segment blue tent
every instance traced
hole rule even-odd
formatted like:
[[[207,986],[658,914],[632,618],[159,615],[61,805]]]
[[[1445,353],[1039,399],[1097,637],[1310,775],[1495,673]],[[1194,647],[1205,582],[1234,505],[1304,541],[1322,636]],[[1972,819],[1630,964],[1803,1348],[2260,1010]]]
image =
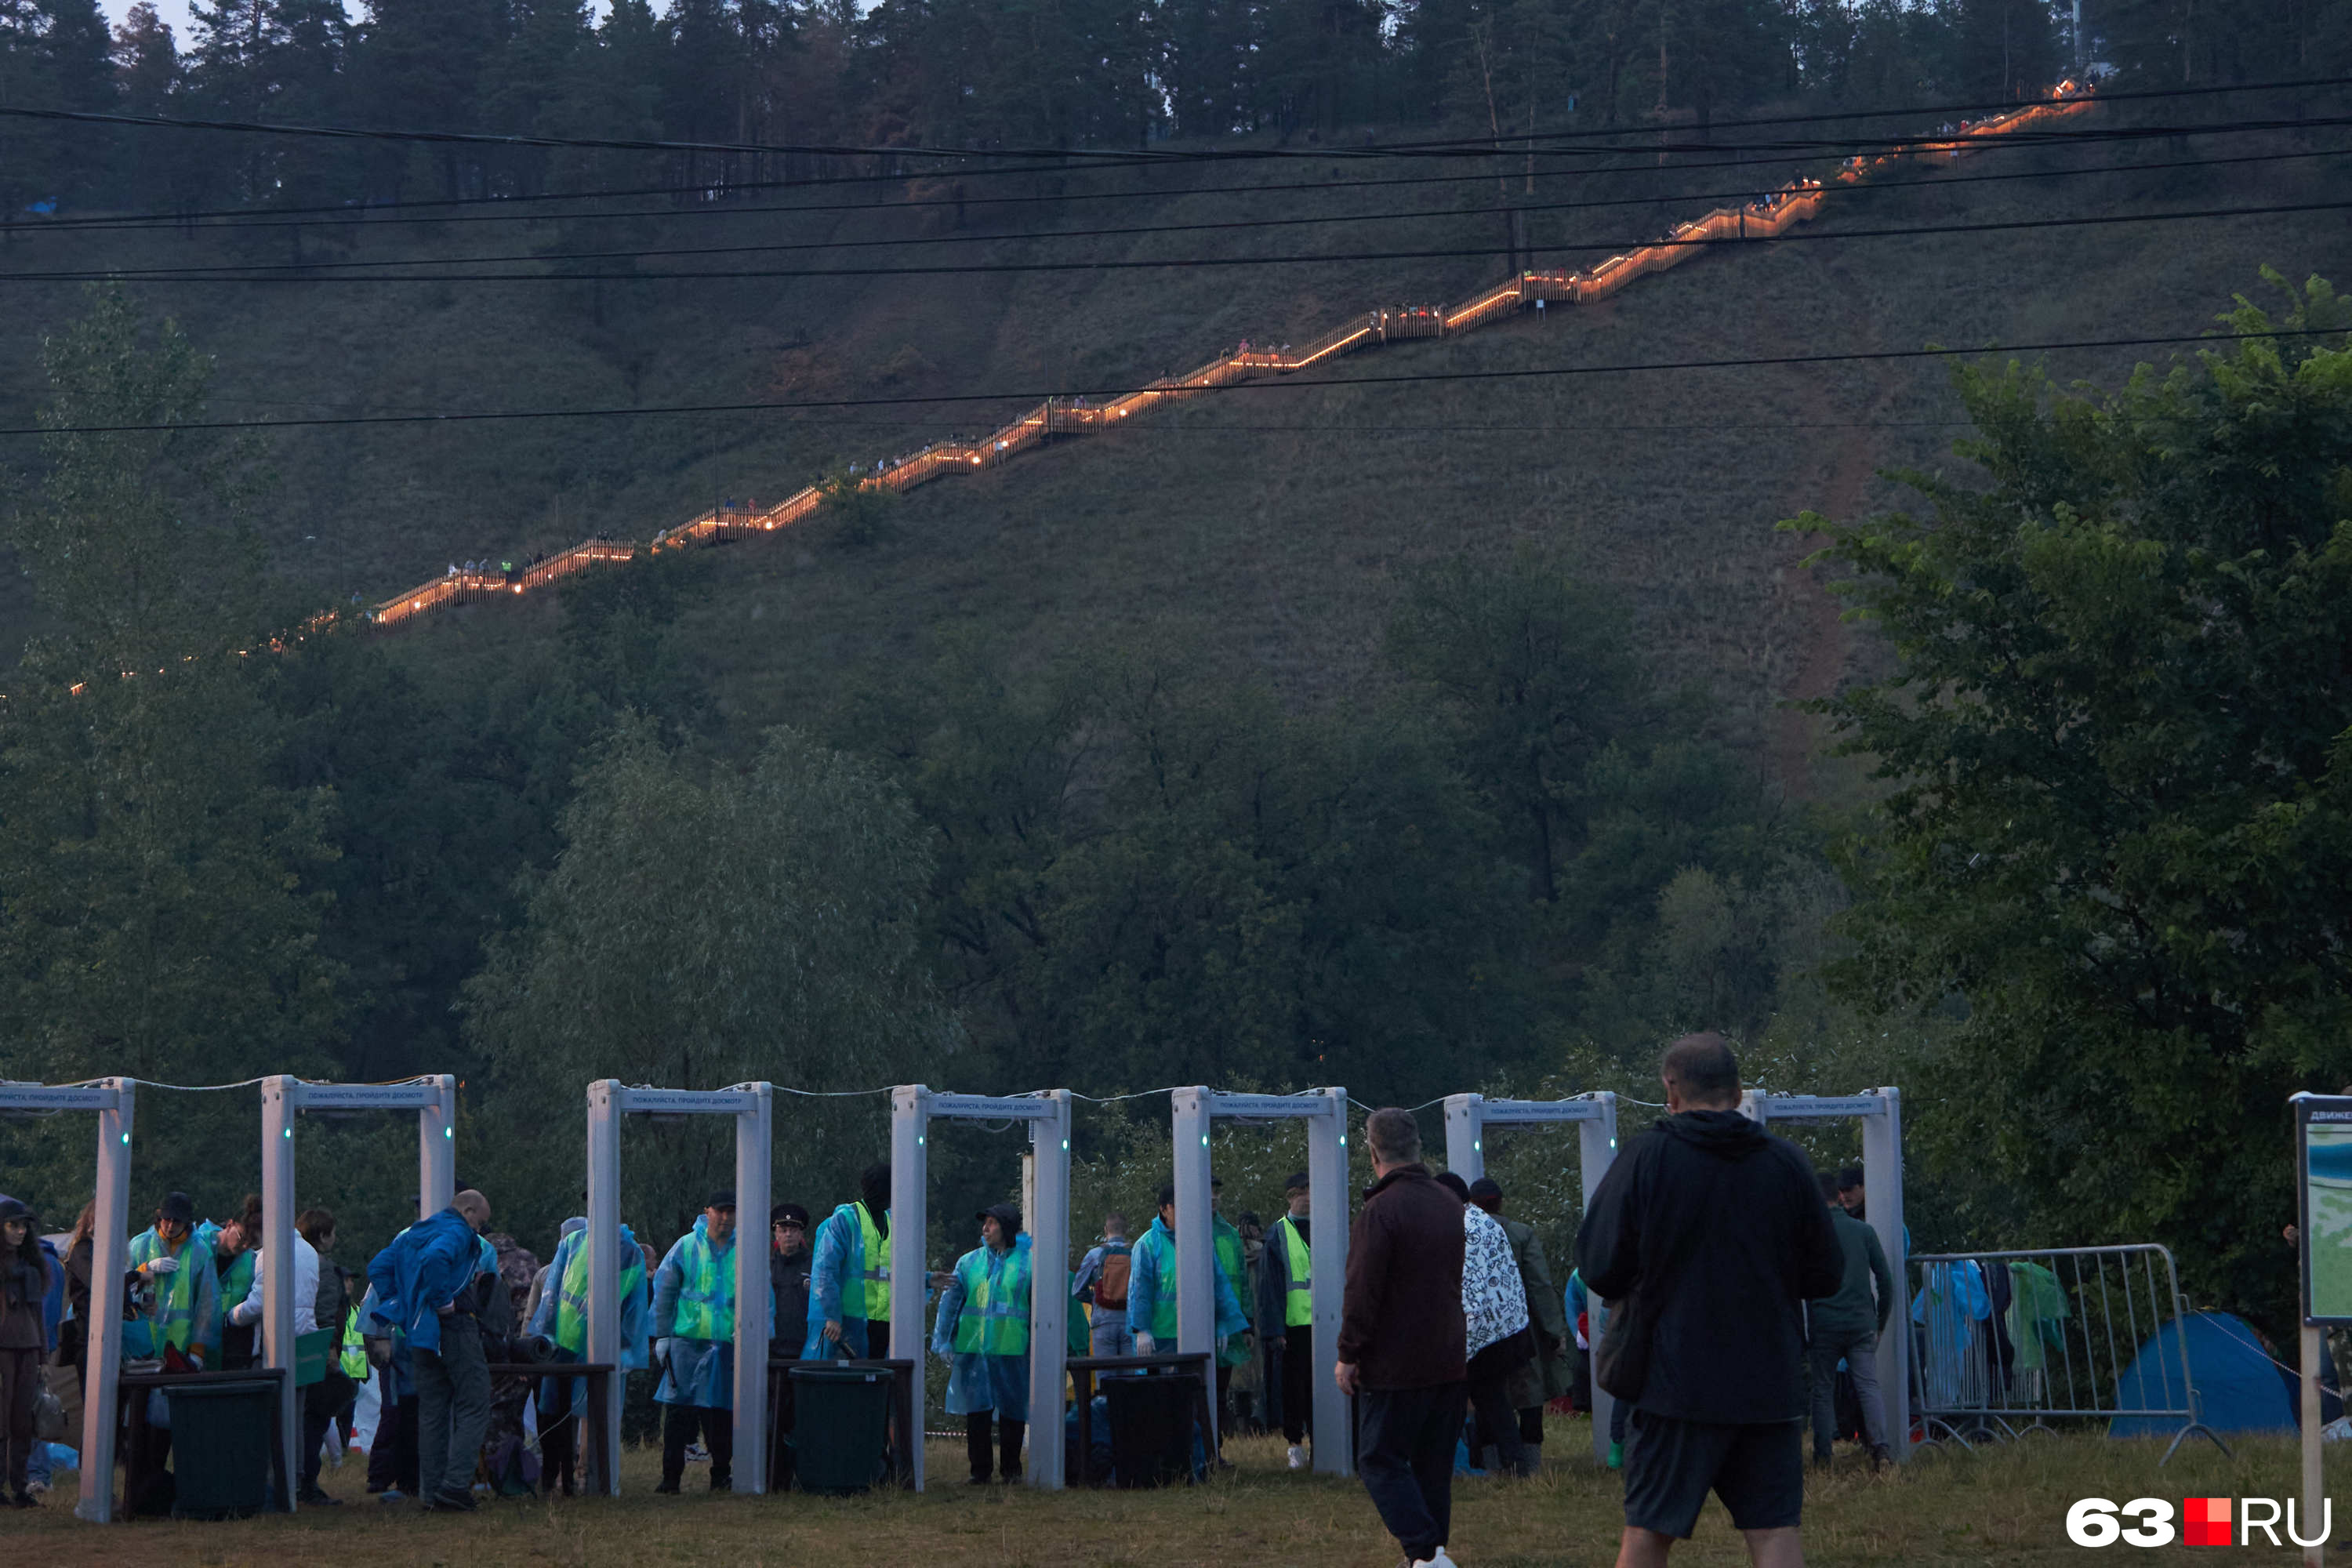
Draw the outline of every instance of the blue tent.
[[[2205,1426],[2219,1433],[2293,1433],[2296,1428],[2296,1393],[2294,1376],[2273,1361],[2252,1328],[2232,1314],[2206,1310],[2166,1324],[2147,1341],[2117,1381],[2117,1406],[2182,1406],[2179,1335],[2185,1331],[2199,1416]],[[2110,1422],[2110,1437],[2169,1437],[2180,1427],[2177,1417],[2118,1417]],[[2324,1420],[2340,1415],[2340,1404],[2331,1394],[2324,1398]],[[2324,1382],[2333,1387],[2332,1365],[2324,1373]]]

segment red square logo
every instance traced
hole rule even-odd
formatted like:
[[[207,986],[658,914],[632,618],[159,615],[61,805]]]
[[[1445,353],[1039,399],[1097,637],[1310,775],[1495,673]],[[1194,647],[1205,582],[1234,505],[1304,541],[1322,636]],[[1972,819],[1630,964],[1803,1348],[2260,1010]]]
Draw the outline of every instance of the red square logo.
[[[2231,1527],[2231,1499],[2227,1498],[2189,1498],[2183,1502],[2183,1544],[2228,1546],[2232,1543]]]

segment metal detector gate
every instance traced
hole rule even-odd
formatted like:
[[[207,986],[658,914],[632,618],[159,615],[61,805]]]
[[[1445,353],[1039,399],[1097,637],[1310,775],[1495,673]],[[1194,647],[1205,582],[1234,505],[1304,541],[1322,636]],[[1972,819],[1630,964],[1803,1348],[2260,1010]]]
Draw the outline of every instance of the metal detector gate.
[[[113,1283],[91,1292],[91,1313],[84,1366],[84,1412],[77,1518],[102,1524],[112,1520],[115,1447],[122,1323],[121,1282],[127,1269],[130,1169],[135,1079],[116,1077],[83,1086],[58,1087],[0,1082],[0,1110],[40,1114],[67,1110],[98,1111],[92,1280]]]
[[[992,1097],[935,1092],[919,1084],[897,1086],[892,1092],[892,1178],[890,1249],[892,1300],[890,1357],[926,1364],[928,1130],[931,1120],[1026,1121],[1034,1151],[1034,1213],[1024,1213],[1024,1224],[1031,1237],[1030,1407],[1024,1476],[1031,1486],[1058,1490],[1065,1484],[1062,1416],[1066,1342],[1071,1094],[1064,1089],[1027,1096]],[[912,1482],[919,1492],[925,1488],[924,1413],[928,1401],[919,1370],[912,1433],[900,1436],[910,1450]]]
[[[1314,1374],[1313,1469],[1343,1478],[1353,1473],[1351,1410],[1335,1378],[1349,1235],[1346,1089],[1328,1087],[1296,1095],[1223,1093],[1199,1085],[1172,1091],[1173,1175],[1177,1217],[1178,1348],[1183,1353],[1215,1352],[1214,1256],[1212,1227],[1210,1125],[1218,1118],[1247,1121],[1301,1120],[1308,1121],[1308,1174],[1315,1209],[1309,1241]],[[1216,1403],[1212,1397],[1210,1447],[1214,1450]]]
[[[263,1365],[281,1372],[279,1423],[289,1466],[299,1476],[307,1458],[301,1444],[301,1393],[295,1387],[294,1270],[291,1265],[296,1213],[293,1120],[305,1111],[415,1110],[419,1119],[419,1220],[447,1208],[453,1198],[456,1082],[453,1075],[426,1076],[404,1084],[353,1085],[310,1083],[285,1074],[264,1079],[262,1085],[261,1171],[264,1215],[263,1261]],[[299,1508],[291,1476],[286,1488],[289,1509]],[[224,1322],[234,1302],[220,1304]]]
[[[1535,1125],[1573,1123],[1579,1127],[1582,1196],[1586,1206],[1614,1160],[1617,1145],[1617,1095],[1603,1090],[1560,1100],[1490,1100],[1475,1092],[1447,1096],[1444,1101],[1447,1168],[1473,1184],[1485,1174],[1483,1139],[1486,1125]],[[1605,1463],[1613,1397],[1590,1378],[1594,1455]]]
[[[747,1495],[765,1492],[768,1474],[766,1403],[771,1321],[763,1303],[771,1290],[767,1216],[771,1208],[773,1089],[767,1082],[748,1083],[712,1092],[625,1087],[616,1079],[603,1079],[587,1086],[588,1250],[587,1363],[614,1365],[620,1361],[620,1131],[624,1115],[726,1115],[736,1119],[735,1357],[733,1385],[733,1490]],[[603,1416],[594,1484],[607,1495],[617,1495],[622,1378],[604,1379]]]
[[[1760,1123],[1831,1121],[1856,1118],[1861,1123],[1868,1225],[1877,1233],[1899,1292],[1908,1279],[1903,1204],[1900,1090],[1885,1087],[1857,1095],[1839,1097],[1769,1094],[1750,1090],[1743,1094],[1739,1111]],[[1899,1300],[1890,1305],[1890,1331],[1880,1335],[1877,1349],[1880,1387],[1885,1401],[1889,1445],[1897,1460],[1907,1458],[1912,1448],[1908,1302]]]

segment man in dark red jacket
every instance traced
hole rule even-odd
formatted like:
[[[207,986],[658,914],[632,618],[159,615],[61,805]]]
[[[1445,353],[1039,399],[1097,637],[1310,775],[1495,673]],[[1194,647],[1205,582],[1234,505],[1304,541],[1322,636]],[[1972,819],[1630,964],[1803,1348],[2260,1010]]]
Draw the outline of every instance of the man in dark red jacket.
[[[1802,1302],[1837,1290],[1843,1259],[1807,1155],[1740,1114],[1738,1059],[1720,1035],[1685,1036],[1667,1048],[1661,1068],[1669,1115],[1625,1148],[1594,1194],[1577,1240],[1580,1273],[1590,1291],[1623,1317],[1633,1342],[1610,1371],[1595,1359],[1602,1386],[1633,1406],[1623,1468],[1625,1521],[1618,1568],[1662,1568],[1674,1540],[1688,1538],[1710,1489],[1722,1499],[1759,1568],[1794,1568],[1801,1563]],[[1613,1321],[1603,1332],[1601,1352],[1609,1352],[1621,1326]]]
[[[1361,1396],[1359,1470],[1381,1520],[1403,1547],[1409,1563],[1427,1568],[1454,1568],[1446,1552],[1454,1453],[1465,1414],[1465,1327],[1461,1296],[1465,1238],[1463,1205],[1421,1163],[1420,1132],[1411,1112],[1392,1108],[1372,1111],[1366,1129],[1376,1179],[1351,1226],[1336,1375],[1341,1392]]]

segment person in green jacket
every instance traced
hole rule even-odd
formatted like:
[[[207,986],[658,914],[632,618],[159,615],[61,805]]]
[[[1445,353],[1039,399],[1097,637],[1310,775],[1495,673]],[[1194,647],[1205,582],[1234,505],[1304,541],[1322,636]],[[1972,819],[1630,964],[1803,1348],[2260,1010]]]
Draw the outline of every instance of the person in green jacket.
[[[1213,1245],[1218,1268],[1244,1320],[1241,1332],[1222,1338],[1217,1353],[1215,1376],[1220,1441],[1233,1425],[1231,1388],[1234,1370],[1255,1355],[1253,1315],[1255,1291],[1248,1287],[1245,1245],[1238,1230],[1222,1214],[1222,1180],[1213,1175],[1211,1188]],[[1219,1453],[1219,1466],[1227,1465]]]
[[[257,1361],[257,1323],[239,1324],[230,1321],[230,1310],[250,1296],[261,1226],[261,1202],[258,1194],[247,1194],[236,1217],[225,1223],[205,1222],[196,1226],[195,1238],[215,1273],[215,1292],[219,1310],[206,1348],[218,1370],[243,1370]]]
[[[1842,1360],[1852,1375],[1874,1468],[1892,1461],[1875,1352],[1879,1335],[1885,1331],[1896,1299],[1891,1270],[1876,1232],[1849,1212],[1842,1202],[1836,1177],[1822,1174],[1819,1185],[1843,1257],[1842,1281],[1835,1294],[1808,1302],[1811,1404],[1815,1463],[1825,1465],[1831,1458],[1835,1420],[1835,1376]]]
[[[1158,1218],[1132,1249],[1128,1316],[1137,1354],[1148,1355],[1174,1344],[1179,1329],[1175,1243],[1175,1193],[1171,1184],[1161,1188]],[[1243,1340],[1245,1355],[1249,1325],[1219,1248],[1219,1266],[1212,1274],[1216,1360],[1223,1364],[1234,1340]],[[1217,1383],[1221,1393],[1229,1384],[1224,1365],[1219,1364]],[[1234,1238],[1238,1258],[1238,1232],[1223,1227]],[[1223,1223],[1213,1217],[1212,1235]]]

